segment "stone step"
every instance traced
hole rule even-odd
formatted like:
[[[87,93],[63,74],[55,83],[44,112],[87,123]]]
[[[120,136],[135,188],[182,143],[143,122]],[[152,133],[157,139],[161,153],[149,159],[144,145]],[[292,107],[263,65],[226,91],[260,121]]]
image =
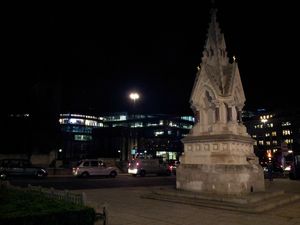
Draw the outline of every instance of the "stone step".
[[[224,198],[224,196],[213,196],[208,194],[207,196],[203,195],[188,193],[180,191],[177,192],[173,190],[169,191],[163,190],[165,191],[157,191],[143,195],[140,197],[151,199],[178,203],[212,208],[229,210],[236,211],[252,213],[258,213],[263,212],[284,204],[298,200],[300,196],[298,195],[287,194],[283,192],[265,193],[257,193],[253,195],[229,197]]]
[[[285,204],[294,202],[298,200],[300,200],[300,195],[291,194],[285,193],[283,195],[271,198],[266,201],[258,202],[257,202],[254,204],[248,206],[254,208],[250,210],[252,211],[257,212],[263,212]]]
[[[194,199],[209,200],[224,202],[229,202],[243,204],[253,203],[269,199],[284,194],[284,191],[268,192],[255,192],[243,195],[236,195],[232,196],[228,195],[220,195],[205,193],[206,194],[203,193],[187,191],[172,189],[160,189],[153,192],[159,195],[169,195],[173,196],[190,198]]]

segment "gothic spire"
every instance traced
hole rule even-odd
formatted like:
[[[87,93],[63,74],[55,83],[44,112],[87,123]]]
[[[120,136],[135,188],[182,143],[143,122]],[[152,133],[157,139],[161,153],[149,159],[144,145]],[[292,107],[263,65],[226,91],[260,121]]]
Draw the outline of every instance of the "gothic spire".
[[[228,62],[226,47],[226,45],[223,33],[221,33],[217,19],[216,12],[217,14],[217,9],[213,8],[212,10],[211,8],[211,21],[209,25],[206,42],[204,47],[203,54],[202,62],[206,62],[210,64],[214,64],[219,63],[222,65],[226,65]]]
[[[206,64],[214,68],[214,72],[211,76],[214,81],[218,87],[222,94],[225,94],[225,87],[226,83],[223,71],[223,66],[228,65],[229,60],[228,60],[225,41],[224,36],[219,27],[216,14],[218,9],[212,8],[210,12],[211,14],[211,20],[209,24],[208,32],[207,33],[207,37],[203,52],[202,63]]]

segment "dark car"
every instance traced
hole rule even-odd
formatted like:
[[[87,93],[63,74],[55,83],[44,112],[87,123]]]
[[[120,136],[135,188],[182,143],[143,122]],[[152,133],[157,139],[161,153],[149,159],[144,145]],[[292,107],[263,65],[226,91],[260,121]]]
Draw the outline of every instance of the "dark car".
[[[23,159],[3,159],[1,160],[0,161],[0,179],[7,179],[8,177],[19,176],[28,176],[40,178],[47,177],[48,173],[46,169],[41,167],[33,166],[29,160]]]
[[[293,163],[292,161],[291,168],[289,174],[290,179],[300,179],[300,155],[295,155],[293,158]]]

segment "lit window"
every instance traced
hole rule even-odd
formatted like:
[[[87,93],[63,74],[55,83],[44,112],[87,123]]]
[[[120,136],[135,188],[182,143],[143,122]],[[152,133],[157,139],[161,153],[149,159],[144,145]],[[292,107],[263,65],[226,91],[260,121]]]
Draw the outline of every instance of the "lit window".
[[[291,124],[291,122],[285,121],[287,122],[282,122],[282,126],[290,126]]]
[[[272,136],[277,136],[277,135],[276,131],[273,131],[272,134]]]
[[[268,137],[270,136],[270,133],[266,133],[265,136]]]
[[[174,127],[178,127],[178,124],[175,123],[171,121],[169,124],[169,126]]]
[[[293,139],[285,139],[284,142],[288,144],[291,143],[293,143]]]
[[[155,123],[147,123],[147,127],[156,126],[160,125],[159,124]]]
[[[283,135],[290,135],[291,133],[291,131],[289,130],[284,130],[282,131]]]
[[[97,125],[97,121],[91,120],[85,120],[85,125],[88,126],[92,126],[96,127]]]
[[[263,145],[264,144],[263,140],[261,140],[257,143],[260,145]]]
[[[78,141],[88,141],[92,140],[92,136],[88,135],[74,135],[74,139]]]
[[[154,134],[156,136],[163,135],[164,133],[164,131],[155,131]]]

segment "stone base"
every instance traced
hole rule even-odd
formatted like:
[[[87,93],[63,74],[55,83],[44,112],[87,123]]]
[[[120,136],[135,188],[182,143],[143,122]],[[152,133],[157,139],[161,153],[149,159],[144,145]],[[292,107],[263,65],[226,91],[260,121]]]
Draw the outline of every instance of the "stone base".
[[[260,192],[265,190],[264,181],[264,175],[261,166],[257,164],[239,165],[207,164],[181,164],[176,171],[176,185],[177,189],[196,192],[221,194],[238,195],[254,192]]]
[[[160,188],[159,190],[155,190],[150,193],[140,196],[143,198],[172,202],[191,205],[208,208],[214,208],[224,210],[228,210],[241,212],[254,213],[259,213],[278,207],[280,207],[285,204],[294,202],[299,201],[300,195],[290,194],[284,193],[283,191],[271,192],[261,192],[251,193],[239,196],[218,195],[212,194],[191,192],[182,190],[177,190],[173,188]]]

